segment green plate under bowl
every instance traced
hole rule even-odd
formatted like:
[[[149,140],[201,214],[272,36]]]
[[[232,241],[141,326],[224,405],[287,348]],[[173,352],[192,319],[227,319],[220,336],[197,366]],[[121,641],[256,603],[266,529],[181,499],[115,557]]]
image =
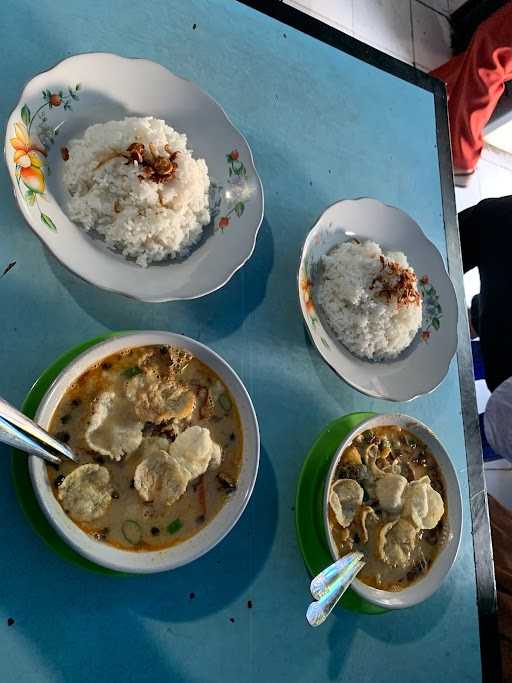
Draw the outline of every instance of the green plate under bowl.
[[[307,455],[299,477],[296,498],[296,529],[299,543],[305,564],[311,576],[315,576],[333,562],[326,539],[324,527],[323,510],[324,485],[331,462],[341,442],[359,424],[376,413],[352,413],[332,421],[320,434]],[[349,588],[340,601],[341,606],[352,611],[372,615],[381,614],[389,611],[365,600]]]
[[[16,494],[20,505],[27,519],[36,533],[42,538],[44,542],[62,558],[90,571],[113,576],[131,576],[131,575],[111,570],[96,564],[81,556],[65,543],[50,524],[40,508],[33,489],[28,466],[28,458],[26,454],[17,450],[13,449],[11,464],[11,470]],[[48,388],[63,369],[80,354],[94,345],[120,333],[110,333],[89,340],[73,348],[62,355],[49,367],[42,374],[34,384],[25,399],[22,406],[22,412],[29,417],[33,418],[42,399]]]

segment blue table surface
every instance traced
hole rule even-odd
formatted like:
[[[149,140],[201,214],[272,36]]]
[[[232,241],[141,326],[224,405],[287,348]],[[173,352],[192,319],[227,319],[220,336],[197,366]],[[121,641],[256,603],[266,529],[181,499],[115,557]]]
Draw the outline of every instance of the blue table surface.
[[[0,5],[2,82],[1,117],[5,121],[26,80],[65,57],[83,51],[109,51],[152,59],[196,83],[216,98],[249,141],[265,188],[265,217],[252,260],[220,291],[196,301],[154,305],[139,303],[97,290],[69,274],[47,252],[25,224],[16,207],[5,168],[1,169],[0,268],[15,259],[17,264],[0,282],[2,321],[0,393],[18,406],[35,378],[59,354],[80,341],[111,329],[167,329],[184,333],[210,345],[238,370],[253,398],[260,422],[262,442],[261,468],[252,501],[234,531],[209,554],[193,564],[170,573],[121,580],[92,574],[63,562],[35,536],[18,507],[10,479],[8,449],[1,452],[0,541],[0,681],[7,681],[339,681],[431,681],[434,671],[449,681],[481,680],[471,523],[457,362],[453,360],[447,378],[435,392],[402,407],[427,422],[446,444],[458,471],[464,499],[464,530],[459,558],[441,589],[422,606],[377,617],[357,615],[341,610],[320,629],[309,629],[304,616],[308,600],[308,579],[296,541],[293,508],[297,477],[306,453],[318,432],[333,418],[352,411],[391,411],[403,406],[368,399],[346,386],[323,362],[307,340],[297,301],[296,272],[301,245],[310,226],[325,207],[340,198],[371,196],[407,211],[446,255],[432,94],[398,79],[231,0],[168,0],[161,2],[6,0]]]

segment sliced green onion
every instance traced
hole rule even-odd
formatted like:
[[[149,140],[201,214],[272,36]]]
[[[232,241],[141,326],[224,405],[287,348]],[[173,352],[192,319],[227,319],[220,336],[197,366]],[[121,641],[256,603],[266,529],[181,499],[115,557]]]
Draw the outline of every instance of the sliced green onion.
[[[135,366],[133,367],[129,367],[123,370],[121,374],[128,379],[142,373],[142,371],[139,367]]]
[[[167,531],[169,534],[173,534],[178,532],[183,526],[183,525],[182,521],[178,518],[177,518],[167,526]]]
[[[229,412],[230,411],[232,407],[232,403],[230,398],[229,397],[226,393],[222,393],[219,397],[219,403],[223,409],[227,412]]]
[[[122,533],[127,542],[133,545],[138,545],[142,540],[143,533],[142,528],[139,523],[133,520],[126,520],[123,524],[121,528]]]

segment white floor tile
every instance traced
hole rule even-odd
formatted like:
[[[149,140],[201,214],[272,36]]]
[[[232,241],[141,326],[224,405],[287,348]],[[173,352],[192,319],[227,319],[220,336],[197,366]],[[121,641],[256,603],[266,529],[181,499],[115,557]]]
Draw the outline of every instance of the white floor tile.
[[[473,206],[479,202],[481,198],[481,194],[478,167],[470,178],[469,183],[466,187],[459,187],[455,186],[455,195],[457,212],[460,212],[469,207]]]
[[[480,185],[481,198],[498,197],[512,194],[512,171],[481,158],[478,165],[478,169]]]
[[[512,470],[512,463],[503,458],[497,460],[491,461],[484,463],[484,470],[496,470],[501,469]]]
[[[353,27],[355,36],[366,43],[409,63],[413,62],[410,7],[408,0],[354,0],[353,9]]]
[[[481,158],[494,164],[505,168],[512,171],[512,154],[508,153],[489,144],[484,144],[484,146]]]
[[[339,25],[352,31],[353,27],[353,4],[352,0],[305,0],[305,4],[309,5],[312,12],[319,18],[329,23],[333,22],[334,24]]]
[[[424,4],[433,9],[446,15],[448,15],[450,10],[449,4],[449,0],[421,0]]]
[[[486,467],[485,472],[486,483],[488,493],[493,496],[503,505],[509,509],[512,509],[512,470],[496,469],[487,469]],[[494,463],[490,463],[491,467]]]
[[[448,0],[449,8],[450,12],[454,12],[456,10],[466,2],[468,0]]]
[[[475,268],[464,274],[464,285],[466,304],[469,309],[472,299],[475,295],[480,293],[480,281],[479,272],[477,268]]]
[[[413,0],[412,5],[413,38],[414,42],[414,58],[417,65],[429,71],[439,66],[449,60],[451,56],[450,35],[450,26],[446,17]]]
[[[491,393],[488,388],[485,380],[477,380],[475,383],[476,397],[477,407],[479,415],[485,412],[486,405],[490,397]]]
[[[286,3],[316,18],[333,27],[338,28],[347,33],[353,34],[352,0],[285,0]]]

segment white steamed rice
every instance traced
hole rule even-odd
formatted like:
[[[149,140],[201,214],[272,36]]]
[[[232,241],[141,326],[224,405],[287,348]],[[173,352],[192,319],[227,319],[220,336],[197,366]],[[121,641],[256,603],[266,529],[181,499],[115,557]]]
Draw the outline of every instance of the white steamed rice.
[[[422,317],[422,302],[397,305],[396,299],[389,301],[384,297],[378,295],[376,288],[370,289],[372,283],[382,269],[381,256],[398,263],[403,267],[408,267],[408,261],[402,252],[384,253],[377,243],[370,241],[359,243],[351,241],[339,245],[321,259],[322,275],[316,289],[317,300],[325,313],[329,324],[335,335],[351,352],[360,357],[376,360],[389,360],[395,358],[410,345],[421,325]]]
[[[134,257],[137,263],[145,268],[150,262],[186,255],[192,246],[202,235],[203,227],[210,222],[208,195],[210,183],[206,164],[203,159],[193,159],[191,151],[187,149],[187,138],[170,127],[161,119],[128,117],[123,120],[94,125],[88,128],[81,139],[73,140],[68,144],[69,158],[64,167],[64,184],[70,194],[68,209],[69,217],[88,231],[93,229],[103,236],[110,247],[119,250],[125,257]],[[139,180],[140,168],[118,157],[96,168],[112,153],[125,151],[132,142],[142,142],[147,150],[150,143],[155,145],[159,154],[165,155],[164,145],[168,144],[172,151],[179,151],[177,158],[178,168],[174,179],[163,183]]]

